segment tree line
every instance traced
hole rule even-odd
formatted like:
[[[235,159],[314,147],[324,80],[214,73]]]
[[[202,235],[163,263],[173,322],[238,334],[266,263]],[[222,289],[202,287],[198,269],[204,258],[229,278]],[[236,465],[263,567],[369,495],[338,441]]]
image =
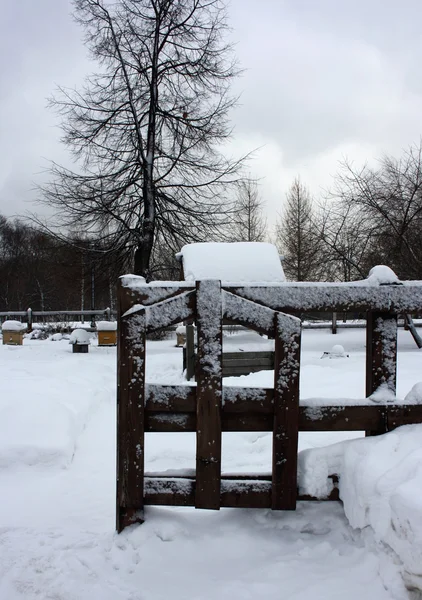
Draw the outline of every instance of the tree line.
[[[287,195],[285,207],[278,220],[276,234],[278,244],[285,257],[284,264],[287,276],[294,280],[334,280],[349,281],[366,278],[370,268],[377,264],[385,264],[391,267],[401,279],[422,279],[422,144],[408,148],[399,159],[384,155],[374,167],[354,165],[345,160],[334,177],[331,189],[321,198],[312,199],[309,190],[298,179],[294,182]]]
[[[237,184],[229,225],[220,225],[219,230],[204,230],[206,241],[272,241],[278,246],[287,278],[294,281],[350,281],[365,278],[370,268],[377,264],[385,264],[391,267],[401,279],[422,279],[422,145],[409,147],[398,160],[385,155],[374,167],[356,167],[347,161],[342,164],[329,191],[321,198],[315,198],[299,177],[291,185],[277,219],[274,233],[270,232],[265,212],[265,203],[260,194],[258,185],[251,177]],[[115,307],[115,289],[118,276],[131,270],[134,261],[124,248],[110,249],[100,236],[96,239],[74,233],[63,240],[35,225],[0,216],[0,310],[24,310],[29,306],[35,310],[66,310]],[[174,254],[191,239],[181,231],[176,241],[163,235],[156,238],[149,265],[151,279],[174,280],[179,279],[179,268]]]
[[[49,105],[61,115],[62,140],[74,162],[71,168],[51,162],[48,181],[39,188],[39,201],[55,213],[45,221],[34,216],[29,223],[0,217],[0,310],[14,310],[30,307],[42,310],[114,306],[115,282],[120,273],[129,272],[151,279],[177,279],[180,271],[173,256],[185,243],[207,241],[274,241],[282,254],[285,273],[290,280],[350,280],[363,278],[374,264],[389,264],[401,278],[422,279],[421,232],[421,147],[411,147],[399,160],[384,156],[375,168],[344,163],[335,177],[331,191],[322,198],[315,198],[298,177],[292,184],[275,224],[267,222],[258,183],[247,172],[249,156],[231,157],[226,146],[231,137],[230,114],[238,99],[229,93],[232,81],[240,72],[231,44],[227,42],[227,7],[222,0],[73,0],[74,16],[84,35],[84,42],[96,66],[79,89],[58,88]]]

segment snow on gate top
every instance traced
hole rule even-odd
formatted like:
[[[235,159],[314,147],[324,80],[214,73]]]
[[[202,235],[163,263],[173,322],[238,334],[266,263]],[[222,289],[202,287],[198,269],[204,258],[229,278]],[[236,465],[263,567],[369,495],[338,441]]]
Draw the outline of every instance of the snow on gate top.
[[[280,283],[286,281],[278,252],[274,244],[258,242],[210,243],[196,243],[185,245],[176,256],[183,263],[183,272],[185,281],[196,281],[208,279],[216,279],[227,282],[232,281],[243,283],[261,282],[266,283]]]

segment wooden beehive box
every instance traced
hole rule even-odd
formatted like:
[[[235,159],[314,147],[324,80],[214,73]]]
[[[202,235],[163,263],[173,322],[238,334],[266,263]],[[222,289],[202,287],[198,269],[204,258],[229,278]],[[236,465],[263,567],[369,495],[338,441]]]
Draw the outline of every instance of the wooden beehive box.
[[[3,328],[3,344],[10,345],[23,345],[23,335],[24,331],[22,329],[21,331],[5,330]]]
[[[98,346],[115,346],[117,343],[117,323],[112,321],[100,321],[96,324],[98,335]]]
[[[98,331],[98,345],[101,346],[115,346],[117,343],[117,331]]]
[[[6,320],[2,325],[2,330],[3,344],[8,345],[23,345],[23,335],[26,330],[26,326],[18,321],[10,320]]]

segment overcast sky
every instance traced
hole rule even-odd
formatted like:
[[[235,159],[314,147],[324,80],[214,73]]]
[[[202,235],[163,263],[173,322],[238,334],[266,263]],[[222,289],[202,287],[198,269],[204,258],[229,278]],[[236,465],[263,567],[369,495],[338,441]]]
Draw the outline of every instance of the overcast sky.
[[[422,2],[418,0],[304,0],[232,0],[230,7],[230,23],[237,46],[237,56],[245,72],[236,84],[235,91],[242,93],[241,104],[233,113],[234,134],[233,152],[244,152],[260,147],[250,166],[251,175],[262,178],[260,189],[272,221],[281,208],[285,194],[294,177],[299,174],[316,198],[328,186],[340,159],[345,156],[359,163],[389,153],[399,156],[403,149],[419,141],[422,131],[422,38],[420,31],[422,20]],[[67,163],[66,151],[60,144],[57,118],[46,107],[47,97],[53,93],[56,85],[76,87],[92,69],[81,41],[81,31],[71,19],[71,0],[0,0],[1,15],[0,64],[0,212],[8,216],[42,210],[34,204],[33,183],[40,181],[48,159]]]

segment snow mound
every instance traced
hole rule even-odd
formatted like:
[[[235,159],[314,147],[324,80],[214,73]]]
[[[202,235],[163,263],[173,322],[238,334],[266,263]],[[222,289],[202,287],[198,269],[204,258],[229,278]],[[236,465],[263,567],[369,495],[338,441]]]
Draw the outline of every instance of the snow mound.
[[[280,283],[285,281],[285,277],[277,249],[273,244],[256,242],[238,242],[236,243],[197,243],[185,245],[177,255],[183,262],[184,277],[186,281],[194,281],[206,279],[216,279],[227,282],[249,283],[253,282]]]
[[[69,343],[72,344],[89,344],[90,342],[90,336],[88,332],[83,329],[75,329],[71,334],[69,339]]]
[[[345,351],[344,347],[339,344],[337,344],[332,347],[331,351],[327,352],[324,352],[321,358],[348,358],[349,356]]]
[[[298,481],[300,492],[316,496],[328,495],[332,487],[328,475],[336,474],[340,476],[339,488],[346,516],[352,527],[362,529],[368,526],[372,528],[377,540],[390,546],[401,560],[404,567],[404,577],[408,584],[422,591],[422,505],[420,501],[422,494],[422,425],[407,425],[381,436],[341,442],[324,448],[315,448],[302,451],[299,455]]]
[[[2,326],[2,330],[5,331],[21,331],[27,328],[26,324],[19,322],[21,321],[11,320],[7,320],[3,322]]]
[[[383,265],[378,265],[373,267],[370,271],[368,276],[367,281],[376,285],[400,284],[400,282],[397,276],[392,269],[387,266]]]
[[[414,385],[410,391],[406,396],[404,400],[404,404],[422,404],[422,382],[419,382]]]

